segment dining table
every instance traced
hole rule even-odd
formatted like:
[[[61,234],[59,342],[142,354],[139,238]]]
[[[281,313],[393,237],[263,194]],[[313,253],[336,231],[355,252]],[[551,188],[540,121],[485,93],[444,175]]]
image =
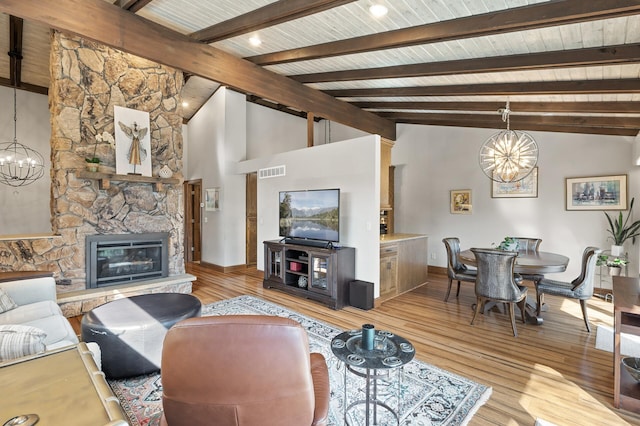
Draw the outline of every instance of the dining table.
[[[517,250],[518,255],[515,260],[514,269],[514,273],[532,275],[543,275],[551,273],[558,273],[565,272],[570,259],[566,256],[559,254],[550,252],[529,250]],[[527,321],[532,324],[539,325],[543,324],[543,319],[537,315],[536,303],[535,296],[532,297],[528,296],[526,305],[525,316]],[[476,267],[477,265],[475,256],[471,250],[463,250],[458,255],[458,260],[465,265]],[[544,310],[544,305],[541,310]]]

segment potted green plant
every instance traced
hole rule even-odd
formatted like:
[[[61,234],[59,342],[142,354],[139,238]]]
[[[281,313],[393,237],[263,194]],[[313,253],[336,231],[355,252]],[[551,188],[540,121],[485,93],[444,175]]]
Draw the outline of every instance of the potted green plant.
[[[609,275],[616,276],[620,275],[622,267],[628,265],[628,260],[615,256],[603,254],[598,256],[596,264],[598,266],[607,266],[609,270]]]
[[[104,132],[95,136],[95,140],[96,140],[92,157],[86,158],[85,160],[87,164],[87,169],[92,172],[97,172],[101,161],[96,155],[97,151],[97,147],[99,142],[105,142],[113,144],[114,140],[113,136],[108,132]]]
[[[620,211],[618,217],[612,219],[606,211],[604,213],[607,219],[609,226],[608,232],[614,243],[611,248],[611,254],[614,256],[618,256],[622,254],[622,246],[627,239],[631,239],[633,244],[635,244],[635,239],[640,233],[640,220],[629,223],[634,203],[634,198],[632,198],[626,218],[623,218],[623,213]]]
[[[96,135],[95,140],[94,149],[92,157],[85,158],[85,160],[87,164],[87,170],[91,172],[97,172],[99,167],[100,161],[100,160],[96,155],[96,154],[98,143],[102,141],[102,139],[101,135]]]
[[[517,240],[511,237],[507,236],[503,240],[497,247],[498,250],[511,251],[517,251],[518,249],[518,244]]]

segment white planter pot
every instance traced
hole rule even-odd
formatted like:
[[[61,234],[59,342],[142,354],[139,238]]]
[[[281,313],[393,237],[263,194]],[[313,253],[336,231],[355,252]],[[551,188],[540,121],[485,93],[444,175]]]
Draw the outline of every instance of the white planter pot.
[[[612,245],[611,248],[611,255],[614,256],[621,256],[623,253],[624,247],[621,245]]]

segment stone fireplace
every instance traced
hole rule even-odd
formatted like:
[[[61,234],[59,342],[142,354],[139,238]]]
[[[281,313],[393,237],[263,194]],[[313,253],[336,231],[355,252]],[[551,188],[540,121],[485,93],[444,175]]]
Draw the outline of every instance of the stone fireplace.
[[[86,237],[86,267],[87,273],[86,288],[101,288],[120,284],[137,282],[157,278],[162,278],[168,276],[168,233],[144,233],[140,234],[94,235]]]
[[[150,120],[152,178],[158,178],[158,171],[166,165],[173,171],[173,177],[179,181],[183,178],[182,116],[181,95],[183,76],[181,71],[131,55],[79,37],[53,31],[51,38],[49,103],[51,118],[51,217],[53,236],[19,237],[14,240],[0,242],[0,271],[52,271],[57,282],[58,299],[66,315],[73,315],[114,298],[145,292],[172,291],[188,292],[195,277],[185,274],[184,255],[183,189],[180,183],[157,185],[147,182],[119,180],[115,174],[115,150],[109,143],[96,141],[96,135],[106,132],[114,135],[114,105],[149,112]],[[86,289],[87,274],[85,244],[88,236],[148,233],[167,232],[168,276],[130,284],[113,285],[105,289]],[[99,174],[110,178],[110,185],[103,185],[105,178],[87,176],[85,159],[94,155],[101,160]]]

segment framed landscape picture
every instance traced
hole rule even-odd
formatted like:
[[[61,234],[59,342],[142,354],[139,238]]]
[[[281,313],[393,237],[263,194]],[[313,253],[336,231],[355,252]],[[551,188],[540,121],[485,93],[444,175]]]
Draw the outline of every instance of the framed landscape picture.
[[[450,209],[451,214],[471,214],[472,209],[471,198],[471,190],[450,190],[450,197],[451,205]]]
[[[520,181],[508,183],[504,183],[492,181],[492,198],[538,198],[538,167],[535,167],[529,175]]]
[[[566,210],[627,210],[627,175],[612,175],[609,176],[566,178]]]

